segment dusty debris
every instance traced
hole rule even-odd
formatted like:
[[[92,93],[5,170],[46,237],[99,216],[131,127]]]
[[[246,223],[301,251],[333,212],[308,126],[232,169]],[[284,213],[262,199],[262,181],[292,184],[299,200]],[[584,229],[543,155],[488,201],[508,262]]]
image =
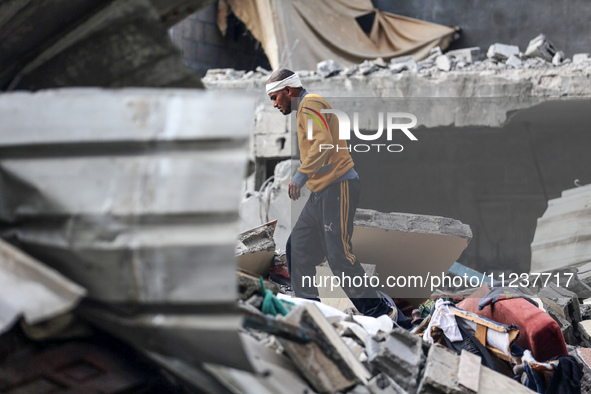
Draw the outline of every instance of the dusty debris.
[[[275,219],[274,221],[264,224],[239,234],[238,239],[238,245],[236,249],[236,257],[238,269],[256,276],[266,276],[272,264],[275,252],[276,246],[273,236],[277,222]]]
[[[445,52],[448,57],[456,62],[463,62],[466,64],[471,64],[479,60],[480,54],[480,47],[472,47],[468,48],[464,48]]]
[[[335,286],[332,290],[326,287],[319,288],[319,297],[323,302],[335,307],[340,310],[344,310],[346,308],[331,304],[332,299],[339,298],[347,297],[344,291],[341,286]],[[327,261],[325,260],[323,263],[316,267],[316,277],[319,282],[321,277],[325,277],[332,276],[333,274]],[[364,269],[365,273],[368,277],[376,276],[376,264],[369,264],[361,263],[362,268]],[[346,304],[354,308],[352,303]]]
[[[376,63],[375,61],[370,60],[366,60],[358,66],[357,72],[362,75],[366,75],[370,74],[379,70],[380,68]]]
[[[327,60],[318,63],[317,66],[316,72],[323,77],[326,78],[336,75],[344,70],[340,65],[333,60]]]
[[[402,56],[404,57],[399,57],[391,59],[390,63],[389,68],[392,72],[397,73],[406,70],[413,72],[417,72],[417,64],[415,60],[414,56]]]
[[[555,70],[570,77],[591,66],[588,54],[581,54],[575,55],[577,61],[572,61],[565,57],[564,53],[558,51],[549,59],[537,56],[529,57],[520,52],[517,46],[497,43],[492,45],[487,52],[487,57],[481,61],[479,48],[468,48],[451,51],[444,53],[436,47],[427,58],[417,62],[412,55],[392,58],[386,69],[378,59],[367,60],[362,63],[346,67],[338,74],[315,70],[307,70],[297,71],[300,78],[307,79],[313,83],[318,82],[318,78],[333,78],[337,84],[339,79],[358,78],[384,78],[397,74],[410,74],[404,78],[418,78],[422,81],[429,82],[436,77],[444,78],[447,73],[457,73],[465,79],[476,78],[481,83],[481,76],[491,76],[496,75],[506,83],[506,78],[538,81],[539,77],[537,73],[529,74],[527,70]],[[223,72],[210,69],[204,79],[206,86],[216,88],[238,88],[261,89],[269,75],[258,72],[250,72],[239,78],[226,77]],[[442,55],[447,57],[449,61],[449,69],[445,59],[441,58],[437,65],[437,58]],[[546,96],[545,85],[540,86]],[[562,89],[556,95],[563,95]],[[577,85],[577,89],[583,88]]]
[[[417,215],[402,213],[383,213],[372,210],[358,209],[354,220],[355,228],[352,240],[356,256],[361,262],[376,265],[377,272],[382,276],[417,275],[427,276],[427,272],[446,272],[459,257],[462,252],[467,246],[472,236],[470,227],[454,219],[425,215]],[[418,284],[409,288],[388,288],[384,289],[391,297],[425,299],[430,296],[432,290],[428,287],[422,287]],[[396,250],[394,255],[389,251]],[[382,246],[389,245],[387,249]]]
[[[436,67],[440,70],[445,71],[450,71],[452,67],[452,62],[450,58],[448,56],[444,55],[439,55],[435,60]]]
[[[461,386],[458,376],[461,361],[461,357],[439,345],[434,345],[430,347],[423,376],[417,391],[419,393],[469,393],[468,389]],[[478,393],[485,393],[490,394],[502,392],[521,393],[532,393],[529,389],[514,380],[488,368],[482,366],[478,380]]]
[[[316,341],[305,344],[299,344],[289,341],[281,341],[282,346],[315,389],[320,392],[330,392],[345,389],[360,383],[365,385],[371,375],[353,354],[339,336],[333,327],[320,312],[314,304],[308,303],[293,311],[286,317],[285,321],[294,324],[304,324],[316,331],[318,337]]]
[[[420,338],[404,329],[400,328],[395,328],[383,341],[379,342],[373,340],[372,346],[367,346],[369,362],[373,364],[382,372],[391,378],[406,391],[413,392],[416,388],[416,383],[425,360],[423,349],[423,344]]]
[[[234,302],[234,246],[236,241],[237,207],[246,164],[249,127],[254,118],[252,110],[254,99],[230,93],[186,90],[128,89],[112,90],[85,88],[2,94],[0,98],[0,146],[6,153],[18,145],[23,152],[17,161],[4,153],[0,159],[0,173],[4,181],[0,194],[5,203],[0,213],[3,225],[0,236],[20,245],[24,251],[35,251],[35,256],[87,290],[89,298],[104,302],[138,303],[195,303],[215,299]],[[215,272],[228,280],[226,285],[220,286],[209,279],[208,272]],[[233,117],[226,116],[226,104],[235,108]],[[47,156],[38,157],[38,150],[47,149]],[[207,131],[216,129],[215,138]],[[199,107],[202,111],[188,111]],[[187,179],[201,179],[198,183]]]
[[[498,61],[504,61],[508,59],[512,55],[519,55],[519,47],[514,45],[508,45],[497,43],[496,44],[492,44],[489,48],[487,52],[487,58],[492,59]]]
[[[458,384],[474,392],[478,392],[480,383],[481,357],[462,349],[460,356],[460,360],[458,374]]]
[[[386,62],[383,58],[379,57],[375,59],[374,58],[374,62],[378,67],[383,68],[384,68],[388,67],[388,63],[386,63]]]
[[[554,45],[548,40],[544,34],[540,34],[529,42],[528,46],[524,54],[529,57],[539,57],[551,63],[557,51]]]
[[[259,276],[253,276],[246,273],[241,272],[237,272],[238,280],[238,285],[239,299],[244,300],[248,299],[253,295],[260,291],[260,285]],[[265,288],[272,291],[276,295],[279,291],[279,286],[272,282],[264,281]]]
[[[523,61],[517,55],[513,54],[509,56],[510,57],[506,60],[505,64],[514,68],[518,68],[522,66],[523,65]]]
[[[591,62],[591,57],[589,53],[578,53],[574,55],[573,56],[572,62],[575,64],[580,64],[588,62]]]
[[[253,120],[253,99],[238,94],[189,90],[135,89],[108,90],[95,88],[6,93],[0,97],[0,147],[8,154],[16,145],[22,150],[18,160],[6,153],[0,159],[2,237],[18,243],[22,248],[87,289],[89,301],[78,311],[98,326],[141,349],[155,351],[191,362],[216,362],[240,368],[249,368],[249,362],[237,332],[243,320],[236,306],[236,290],[234,249],[236,241],[237,204],[247,162],[248,133]],[[224,346],[233,347],[233,353],[218,352]],[[233,116],[227,116],[227,105],[233,106]],[[113,305],[126,306],[124,312]]]

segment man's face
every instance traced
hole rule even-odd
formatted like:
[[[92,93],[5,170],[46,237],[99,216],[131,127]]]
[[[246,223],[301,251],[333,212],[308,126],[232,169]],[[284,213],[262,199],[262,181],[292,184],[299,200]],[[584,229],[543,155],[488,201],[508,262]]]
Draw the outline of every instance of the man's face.
[[[292,110],[291,107],[291,97],[284,92],[288,88],[284,88],[283,90],[275,92],[269,93],[269,97],[273,103],[273,106],[282,112],[282,114],[286,115],[290,114]]]

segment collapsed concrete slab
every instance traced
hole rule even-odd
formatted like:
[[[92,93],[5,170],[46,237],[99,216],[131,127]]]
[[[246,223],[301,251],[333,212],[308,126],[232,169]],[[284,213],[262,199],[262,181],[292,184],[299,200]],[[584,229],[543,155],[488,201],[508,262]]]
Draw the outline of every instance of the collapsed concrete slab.
[[[390,62],[389,69],[395,72],[400,72],[406,70],[413,72],[417,72],[417,64],[415,60],[414,56],[410,55],[409,56],[405,56],[394,58],[392,58]]]
[[[248,134],[253,117],[253,99],[247,95],[189,90],[126,89],[113,91],[101,89],[69,89],[26,93],[11,93],[0,96],[0,201],[1,235],[86,288],[93,304],[88,307],[88,316],[99,326],[143,349],[158,351],[194,362],[210,361],[248,369],[249,361],[239,349],[238,329],[241,325],[241,316],[235,309],[236,287],[234,254],[240,190],[246,170]],[[219,353],[220,346],[235,344],[233,354]],[[233,108],[233,116],[226,116],[227,105]],[[125,309],[126,313],[113,312],[116,307]]]
[[[448,56],[444,55],[439,55],[435,60],[436,67],[440,70],[445,71],[450,71],[452,66],[452,62],[450,58]]]
[[[21,314],[27,324],[35,324],[60,315],[73,309],[81,298],[86,294],[86,290],[40,262],[0,239],[0,334],[9,328]]]
[[[502,61],[507,60],[510,56],[519,54],[519,47],[514,45],[508,45],[497,43],[490,46],[487,52],[487,57],[495,60]]]
[[[472,391],[462,386],[458,377],[462,357],[439,345],[432,345],[429,351],[424,374],[417,390],[418,394],[425,393],[471,393]],[[504,392],[517,393],[532,393],[532,391],[523,385],[512,379],[486,367],[481,367],[479,375],[477,379],[477,392],[489,394]]]
[[[448,270],[467,246],[472,236],[471,228],[457,220],[434,216],[399,213],[383,213],[366,209],[358,209],[354,221],[355,229],[352,237],[353,252],[362,263],[376,266],[377,273],[383,278],[394,275],[422,276],[428,283],[405,285],[399,288],[389,287],[384,283],[384,290],[393,297],[406,298],[428,298],[432,292],[431,283],[427,277],[428,273],[440,276]],[[292,204],[287,195],[287,187],[291,166],[287,160],[277,166],[275,179],[270,193],[261,193],[268,196],[266,204],[258,195],[253,195],[241,206],[241,217],[246,218],[256,218],[260,209],[266,209],[265,218],[277,219],[277,228],[281,238],[276,237],[278,248],[286,240],[307,198],[303,198]],[[344,294],[338,285],[333,292],[325,288],[321,289],[323,298],[339,298]],[[253,199],[260,201],[253,205],[248,202]],[[255,211],[254,216],[246,211]],[[270,216],[273,211],[277,216]]]
[[[513,54],[514,55],[510,55],[506,62],[506,64],[512,67],[517,68],[522,66],[523,62],[518,56]]]
[[[536,230],[531,245],[532,257],[531,272],[540,272],[573,265],[581,265],[591,260],[591,229],[588,225],[591,215],[591,184],[562,191],[562,197],[548,201],[548,207],[542,217],[538,219]]]
[[[425,357],[423,353],[423,346],[421,338],[401,328],[395,328],[385,340],[384,342],[378,343],[373,347],[367,346],[368,352],[369,362],[375,365],[381,371],[398,383],[403,389],[409,392],[416,392],[418,377],[425,361]]]
[[[434,216],[399,213],[385,213],[364,209],[358,209],[354,220],[355,228],[352,239],[353,251],[362,263],[375,264],[383,286],[382,290],[394,298],[408,298],[427,299],[433,291],[432,285],[434,279],[430,275],[441,277],[442,273],[446,273],[452,265],[457,260],[472,238],[472,233],[469,226],[457,220]],[[388,277],[399,278],[410,278],[408,283],[399,283],[395,286],[385,283]]]

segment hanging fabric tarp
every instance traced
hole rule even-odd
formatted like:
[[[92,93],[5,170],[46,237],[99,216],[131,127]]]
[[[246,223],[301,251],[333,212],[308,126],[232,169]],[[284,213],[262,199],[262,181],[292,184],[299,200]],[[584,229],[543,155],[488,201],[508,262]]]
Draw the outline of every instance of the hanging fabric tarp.
[[[243,21],[252,34],[262,45],[273,68],[287,67],[295,70],[314,69],[319,61],[331,59],[344,66],[359,64],[365,60],[380,57],[386,60],[399,56],[412,55],[418,60],[425,58],[431,48],[439,46],[444,50],[454,38],[455,28],[395,15],[373,8],[371,0],[255,0],[249,1],[227,0],[234,14]],[[368,35],[355,19],[373,13],[373,25]]]

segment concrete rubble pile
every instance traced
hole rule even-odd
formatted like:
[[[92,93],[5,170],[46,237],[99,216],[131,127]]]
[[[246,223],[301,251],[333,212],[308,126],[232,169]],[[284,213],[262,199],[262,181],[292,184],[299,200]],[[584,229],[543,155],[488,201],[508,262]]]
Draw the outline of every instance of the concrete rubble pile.
[[[342,311],[319,302],[295,298],[282,294],[273,282],[266,282],[262,287],[255,277],[241,280],[250,284],[241,286],[242,300],[239,305],[247,314],[245,333],[284,357],[281,363],[290,367],[276,375],[271,373],[258,380],[262,387],[274,386],[273,380],[283,380],[288,370],[290,378],[299,377],[298,388],[307,387],[317,392],[368,393],[401,393],[500,392],[530,392],[531,382],[524,371],[528,368],[548,368],[545,373],[547,381],[566,373],[558,368],[560,362],[567,363],[566,356],[583,373],[570,376],[583,393],[591,391],[591,299],[584,301],[581,297],[591,295],[589,284],[578,277],[576,269],[549,272],[546,285],[519,287],[520,294],[510,293],[512,287],[499,287],[502,291],[494,310],[490,304],[480,314],[461,309],[482,301],[491,289],[486,284],[479,290],[439,289],[430,297],[431,301],[452,297],[457,306],[448,305],[459,325],[472,324],[475,328],[472,335],[485,346],[486,357],[492,356],[498,366],[493,368],[481,361],[481,355],[473,348],[458,349],[454,344],[466,342],[466,334],[462,333],[461,340],[448,338],[443,325],[431,324],[440,311],[436,306],[423,318],[414,320],[412,330],[401,329],[387,315],[376,319]],[[503,314],[503,308],[516,310],[511,322],[499,323],[487,318],[489,313]],[[269,288],[286,310],[264,315],[269,298],[274,298]],[[508,336],[505,345],[499,345],[490,332]],[[574,274],[568,284],[561,277],[566,271]],[[517,319],[520,313],[531,317],[532,321]],[[425,339],[427,330],[434,339],[434,343]],[[529,348],[514,348],[527,342]],[[465,269],[476,277],[483,274]],[[532,299],[539,307],[534,306],[524,298]],[[532,283],[536,275],[527,278]],[[461,266],[456,263],[454,273]],[[547,335],[542,342],[539,335]],[[257,324],[248,323],[254,318]]]
[[[481,288],[439,288],[433,294],[420,295],[421,288],[412,289],[422,309],[412,310],[416,305],[402,309],[409,318],[413,315],[413,329],[405,330],[392,323],[387,315],[377,319],[356,315],[354,307],[342,293],[326,294],[319,288],[321,303],[291,297],[290,288],[268,280],[262,288],[256,277],[240,273],[242,300],[239,305],[247,314],[244,331],[263,346],[270,347],[290,361],[290,379],[298,375],[300,382],[297,387],[308,387],[317,392],[377,393],[508,392],[531,392],[532,376],[524,372],[529,368],[550,368],[545,373],[549,383],[553,376],[561,377],[558,367],[561,362],[549,360],[559,356],[565,366],[569,360],[583,370],[583,376],[573,376],[576,386],[588,391],[591,378],[588,362],[591,340],[591,307],[580,303],[591,294],[591,287],[576,275],[575,267],[547,273],[549,279],[544,286],[534,284],[535,273],[529,279],[533,285],[520,288],[518,294],[498,283],[490,289],[491,279],[458,263],[448,265],[450,275],[475,277],[485,283]],[[404,231],[406,243],[401,245],[372,234],[354,240],[357,256],[363,256],[369,238],[377,242],[369,246],[374,252],[372,258],[359,260],[375,263],[364,267],[368,275],[382,274],[389,265],[400,272],[402,264],[392,262],[392,258],[375,252],[381,249],[387,254],[394,250],[405,256],[419,252],[405,253],[413,230],[404,226],[404,216],[361,210],[357,210],[355,234],[363,234],[367,226],[381,228],[388,234]],[[251,220],[270,220],[268,213],[278,205],[286,207],[289,202],[280,199],[287,194],[283,180],[292,163],[286,160],[276,167],[275,178],[264,185],[260,192],[249,192],[241,207],[243,226],[252,226]],[[430,320],[437,320],[439,298],[452,299],[456,306],[449,305],[458,326],[472,326],[472,334],[462,334],[459,341]],[[298,215],[298,206],[293,206],[291,210],[285,210],[274,225],[289,231],[289,220]],[[278,308],[268,315],[269,288],[284,307],[283,313]],[[485,306],[481,312],[478,304],[496,290],[502,294],[494,305]],[[425,232],[419,223],[423,219],[433,227],[435,222],[428,217],[413,216],[413,226]],[[448,221],[446,228],[456,227],[455,236],[461,239],[461,225]],[[573,279],[566,286],[563,273],[572,273]],[[317,275],[330,271],[327,266],[317,267]],[[270,385],[273,379],[283,380],[270,374],[263,385]],[[423,249],[429,248],[427,239],[420,239]],[[494,337],[500,335],[506,338],[501,344]],[[495,364],[486,364],[484,360],[491,357]],[[534,299],[539,308],[524,299]],[[266,259],[271,266],[280,261]],[[433,264],[434,257],[422,257]],[[473,335],[472,342],[466,340],[466,335]],[[409,263],[416,271],[418,263]],[[505,311],[516,310],[512,316]],[[272,240],[273,234],[268,232],[267,237]],[[531,320],[521,319],[520,314]]]
[[[465,355],[458,355],[438,344],[430,345],[415,334],[398,327],[392,328],[392,321],[386,315],[377,319],[347,314],[313,301],[281,297],[290,309],[286,316],[275,317],[266,329],[271,334],[247,328],[245,332],[283,356],[282,365],[289,365],[284,372],[259,377],[262,387],[274,380],[281,381],[288,375],[293,379],[295,373],[299,378],[298,390],[289,392],[304,392],[299,389],[305,386],[316,392],[379,393],[423,393],[470,392],[458,378]],[[526,388],[502,374],[476,364],[469,367],[477,370],[475,391],[494,393],[500,386],[515,392],[530,392]],[[251,314],[259,312],[257,306],[263,302],[261,296],[252,296],[246,303]]]
[[[550,69],[559,67],[569,70],[581,70],[591,66],[591,59],[589,53],[579,53],[574,55],[572,59],[566,58],[564,53],[556,49],[543,33],[531,40],[524,53],[518,46],[499,43],[492,44],[485,53],[478,47],[465,48],[449,51],[445,53],[438,47],[432,49],[426,58],[418,61],[412,56],[405,56],[394,58],[387,62],[380,58],[372,60],[367,60],[360,64],[346,68],[340,65],[333,60],[326,60],[318,63],[316,71],[297,71],[301,77],[309,77],[318,76],[322,78],[329,78],[341,75],[346,77],[359,76],[384,76],[407,72],[427,77],[434,74],[444,73],[453,71],[462,72],[473,72],[492,71],[497,72],[515,70],[533,70]],[[259,68],[255,71],[246,72],[229,69],[217,69],[209,70],[205,78],[206,83],[214,83],[221,80],[241,79],[245,80],[268,77],[269,72]]]
[[[563,260],[542,263],[547,282],[535,285],[536,271],[518,291],[496,283],[492,288],[409,287],[409,293],[397,293],[400,312],[412,319],[412,329],[400,328],[388,314],[376,318],[360,315],[340,293],[321,293],[322,303],[293,297],[284,246],[309,191],[294,205],[285,193],[295,163],[281,161],[259,191],[247,192],[238,215],[239,192],[247,161],[248,125],[252,124],[254,98],[248,95],[190,91],[121,89],[116,91],[87,88],[5,94],[0,101],[0,235],[10,243],[0,240],[0,392],[207,393],[347,393],[354,394],[531,392],[534,376],[554,384],[556,377],[567,377],[584,392],[591,392],[591,270],[583,247],[572,253],[557,252]],[[471,227],[451,218],[358,209],[355,219],[355,252],[370,277],[447,272],[472,240]],[[495,43],[484,55],[478,47],[443,52],[437,47],[422,61],[407,55],[387,61],[379,58],[346,68],[331,60],[319,63],[316,70],[298,72],[302,78],[367,78],[412,74],[426,78],[458,72],[479,73],[551,69],[585,70],[591,66],[590,54],[576,54],[571,61],[542,34],[532,39],[524,53],[516,46]],[[108,36],[112,20],[124,25],[140,10],[144,16],[137,25],[166,37],[164,28],[203,1],[186,1],[160,8],[143,1],[115,2],[96,14],[80,29]],[[167,42],[161,45],[174,73],[163,73],[162,79],[137,78],[139,86],[201,86],[201,81],[182,66],[178,55]],[[32,65],[12,81],[9,88],[38,88],[87,83],[83,78],[47,83],[44,68]],[[255,71],[209,70],[205,81],[245,81],[259,86],[271,73],[259,67]],[[547,250],[565,247],[546,231],[539,244],[544,256],[555,257]],[[569,216],[556,219],[551,211],[540,221],[572,229]],[[128,86],[115,69],[104,86]],[[39,40],[34,50],[59,54],[63,44],[49,47]],[[578,192],[564,195],[581,203],[580,212],[588,209]],[[148,71],[160,61],[150,57],[144,65]],[[470,274],[485,281],[486,276],[472,270]],[[533,317],[520,319],[511,310]],[[241,224],[235,249],[235,229]],[[575,367],[569,376],[567,360]],[[72,69],[85,69],[82,61]],[[107,51],[117,55],[119,47]]]

